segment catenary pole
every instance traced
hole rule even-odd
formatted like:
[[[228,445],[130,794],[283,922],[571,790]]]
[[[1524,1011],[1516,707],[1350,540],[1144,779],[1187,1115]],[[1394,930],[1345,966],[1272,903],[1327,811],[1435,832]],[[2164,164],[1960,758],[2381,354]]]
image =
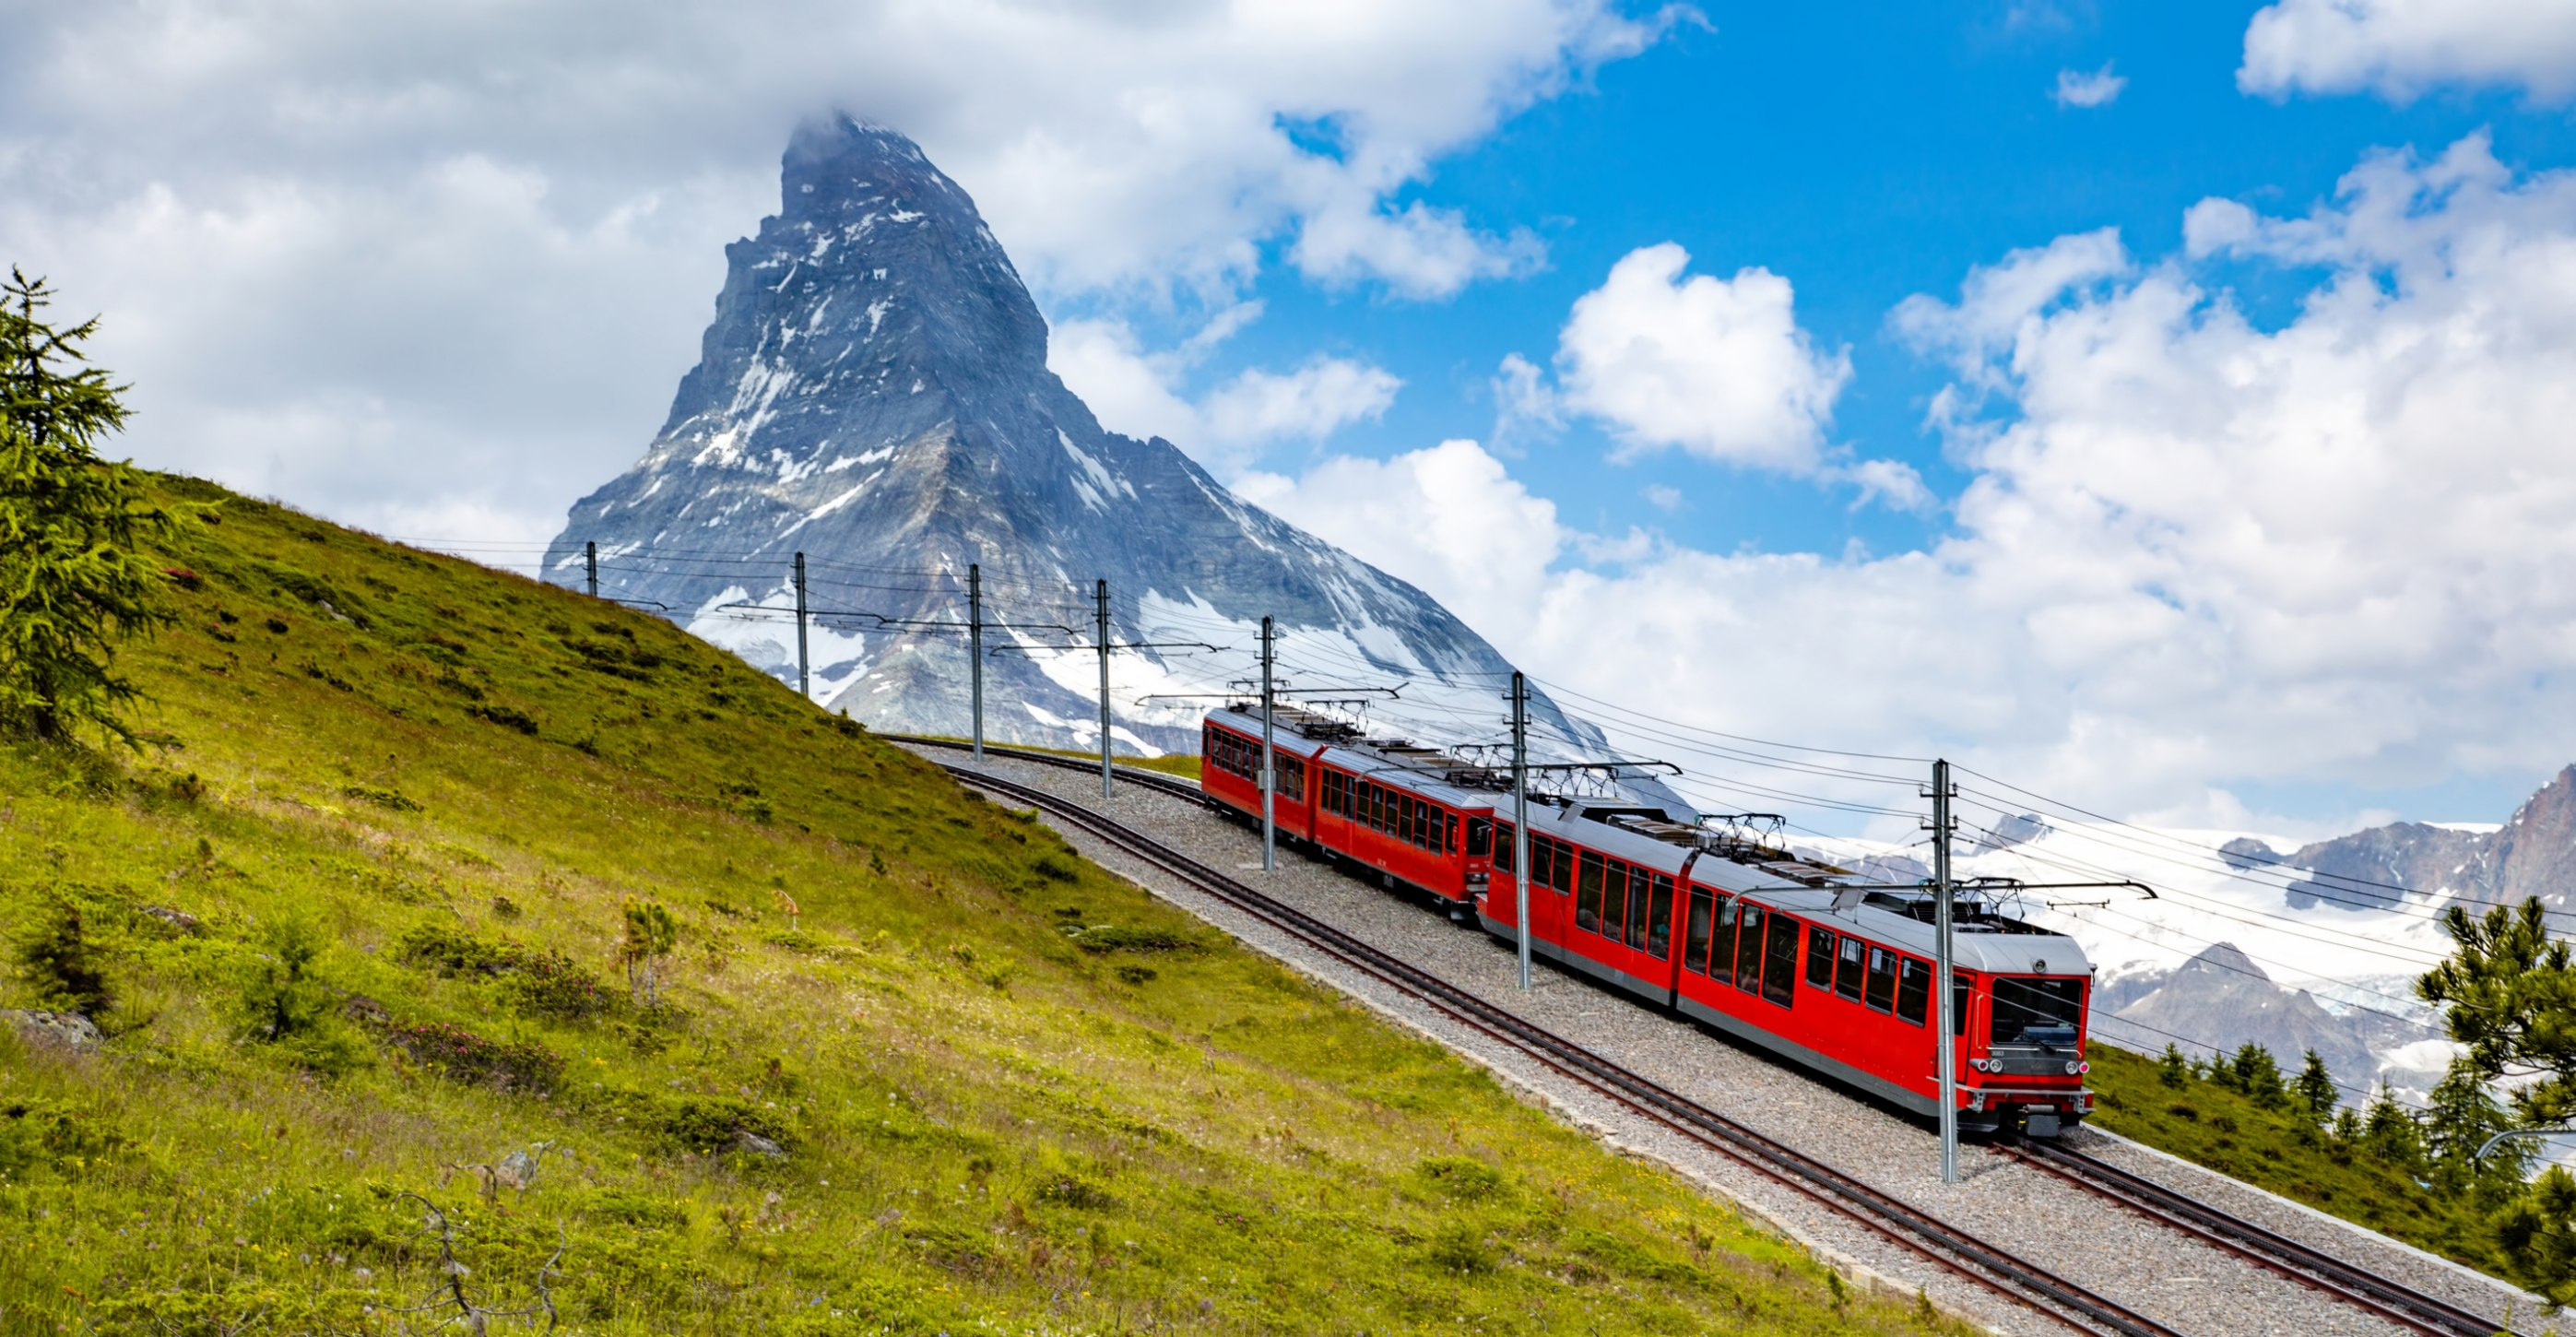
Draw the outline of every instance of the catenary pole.
[[[980,592],[980,564],[970,564],[968,581],[970,656],[972,752],[974,762],[979,768],[984,762],[983,696],[983,625]]]
[[[1262,706],[1262,739],[1261,782],[1263,829],[1262,867],[1264,871],[1275,871],[1275,803],[1276,775],[1273,724],[1273,678],[1275,626],[1273,617],[1265,616],[1262,620],[1260,636]]]
[[[585,545],[585,551],[588,595],[596,599],[599,593],[598,584],[598,570],[596,541],[588,541]]]
[[[1511,679],[1514,823],[1513,843],[1518,979],[1518,986],[1525,991],[1532,987],[1532,941],[1530,931],[1530,863],[1527,827],[1527,687],[1524,675],[1516,670]]]
[[[805,556],[801,551],[794,554],[794,580],[796,596],[797,642],[800,694],[811,701],[808,666],[807,619],[807,584]]]
[[[1937,1035],[1936,1048],[1942,1181],[1949,1184],[1959,1183],[1955,1034],[1956,1024],[1953,979],[1953,913],[1950,800],[1954,792],[1947,760],[1935,760],[1931,790],[1935,944],[1934,983],[1937,999]]]
[[[1103,578],[1096,582],[1096,620],[1099,663],[1100,755],[1102,793],[1105,801],[1113,796],[1110,687],[1110,622],[1109,583]]]

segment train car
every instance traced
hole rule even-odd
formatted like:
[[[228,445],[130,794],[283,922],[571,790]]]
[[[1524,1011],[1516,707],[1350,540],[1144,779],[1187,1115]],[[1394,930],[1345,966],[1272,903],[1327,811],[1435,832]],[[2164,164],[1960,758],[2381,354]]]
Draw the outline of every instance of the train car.
[[[1351,724],[1282,705],[1274,710],[1271,746],[1279,769],[1272,816],[1280,835],[1316,846],[1338,859],[1369,868],[1387,882],[1423,891],[1464,919],[1490,880],[1493,794],[1452,779],[1468,766],[1435,751],[1392,739],[1364,739]],[[1262,809],[1258,778],[1262,730],[1257,705],[1238,705],[1209,713],[1203,728],[1202,789],[1256,821]]]
[[[1886,891],[1742,832],[1715,831],[1654,807],[1533,795],[1529,813],[1532,953],[1928,1117],[1939,1109],[1932,989],[1934,947],[1930,893]],[[1398,740],[1362,738],[1352,725],[1282,706],[1273,713],[1279,780],[1274,811],[1281,834],[1428,894],[1506,941],[1516,937],[1513,831],[1501,773]],[[2092,967],[2076,941],[1965,901],[1954,904],[1953,987],[1960,1127],[1973,1132],[2009,1127],[2045,1137],[2076,1125],[2095,1108],[2083,1055]],[[1203,786],[1210,795],[1257,820],[1261,726],[1257,706],[1237,705],[1209,713],[1203,737]]]
[[[1931,894],[1869,889],[1844,872],[1753,841],[1676,822],[1659,810],[1568,801],[1535,807],[1530,815],[1532,951],[1928,1117],[1939,1110],[1931,995],[1934,948]],[[2055,1136],[2094,1111],[2083,1051],[2092,966],[2075,940],[2009,918],[1978,902],[1954,902],[1953,997],[1960,1126],[1972,1132],[2011,1126],[2036,1136]],[[1496,881],[1477,909],[1481,924],[1497,937],[1513,938],[1515,889],[1509,823],[1498,825]]]

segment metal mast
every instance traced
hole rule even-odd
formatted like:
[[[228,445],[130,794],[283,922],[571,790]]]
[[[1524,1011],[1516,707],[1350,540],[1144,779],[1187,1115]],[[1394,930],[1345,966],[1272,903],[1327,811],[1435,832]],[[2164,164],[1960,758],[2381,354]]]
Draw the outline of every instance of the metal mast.
[[[972,753],[974,764],[980,768],[984,761],[983,695],[983,624],[980,593],[980,564],[969,564],[969,615]]]
[[[1954,827],[1949,804],[1955,792],[1947,760],[1935,760],[1930,793],[1936,940],[1933,984],[1938,996],[1936,1053],[1942,1181],[1951,1185],[1959,1182],[1955,1033],[1956,1025],[1953,974],[1953,904],[1951,866],[1951,837]]]
[[[1518,984],[1523,991],[1532,988],[1532,943],[1529,929],[1530,919],[1529,843],[1527,831],[1527,688],[1524,675],[1515,670],[1511,681],[1514,832],[1513,836]]]
[[[1262,754],[1260,775],[1263,825],[1262,867],[1264,871],[1275,871],[1275,801],[1276,775],[1273,730],[1273,678],[1275,635],[1275,623],[1273,617],[1265,616],[1262,620],[1260,636],[1262,708]]]
[[[598,570],[596,541],[590,541],[585,544],[588,595],[594,598],[598,598]]]
[[[801,551],[794,554],[794,581],[796,597],[797,640],[800,694],[811,702],[808,669],[807,626],[807,584],[805,555]]]
[[[1108,801],[1113,795],[1111,736],[1110,673],[1110,634],[1109,583],[1103,578],[1096,582],[1096,620],[1099,663],[1100,767],[1103,799]]]

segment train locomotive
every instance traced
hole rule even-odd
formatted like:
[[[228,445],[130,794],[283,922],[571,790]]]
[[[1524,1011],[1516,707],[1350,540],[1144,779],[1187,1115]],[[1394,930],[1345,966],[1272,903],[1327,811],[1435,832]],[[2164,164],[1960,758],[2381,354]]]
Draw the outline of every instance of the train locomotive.
[[[1716,829],[1632,802],[1531,794],[1528,808],[1532,953],[1927,1117],[1938,1114],[1931,891],[1887,888],[1791,852],[1748,828]],[[1400,740],[1364,738],[1352,724],[1293,707],[1274,707],[1272,746],[1278,773],[1272,809],[1279,834],[1377,874],[1391,888],[1408,886],[1508,942],[1516,937],[1517,885],[1508,773]],[[1984,902],[1954,896],[1952,986],[1959,1127],[2054,1137],[2094,1112],[2084,1053],[2092,966],[2075,940],[2025,923]],[[1203,725],[1202,786],[1208,795],[1257,821],[1262,727],[1258,705],[1236,704],[1209,713]]]

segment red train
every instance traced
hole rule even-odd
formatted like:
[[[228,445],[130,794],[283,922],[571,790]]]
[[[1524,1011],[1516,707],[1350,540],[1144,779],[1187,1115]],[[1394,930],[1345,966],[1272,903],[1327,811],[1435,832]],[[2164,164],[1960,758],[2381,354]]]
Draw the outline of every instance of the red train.
[[[1531,795],[1529,812],[1532,952],[1928,1117],[1937,1114],[1930,895],[1866,889],[1847,873],[1746,836],[1682,822],[1660,808]],[[1278,782],[1273,811],[1280,836],[1374,871],[1391,887],[1413,887],[1507,941],[1514,938],[1516,890],[1507,774],[1399,740],[1363,739],[1351,725],[1284,706],[1274,712]],[[2076,941],[1963,901],[1954,908],[1953,984],[1960,1127],[1982,1132],[2009,1126],[2037,1136],[2055,1135],[2093,1112],[2083,1053],[2092,966]],[[1257,705],[1232,705],[1205,718],[1202,785],[1207,793],[1257,821],[1261,727]]]

